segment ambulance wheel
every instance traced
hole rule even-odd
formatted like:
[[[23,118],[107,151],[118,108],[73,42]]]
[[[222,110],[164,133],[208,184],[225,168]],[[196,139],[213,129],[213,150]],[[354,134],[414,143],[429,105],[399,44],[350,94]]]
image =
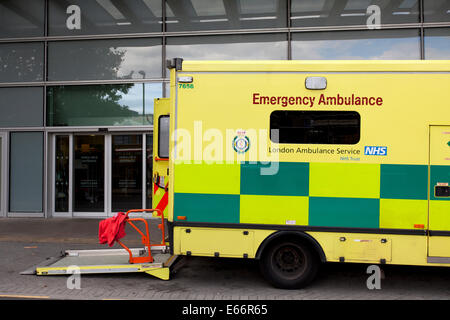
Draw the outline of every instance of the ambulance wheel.
[[[275,287],[285,289],[298,289],[307,286],[315,277],[317,273],[319,265],[319,261],[316,254],[309,245],[297,239],[282,239],[270,244],[264,251],[261,257],[260,265],[263,276]]]

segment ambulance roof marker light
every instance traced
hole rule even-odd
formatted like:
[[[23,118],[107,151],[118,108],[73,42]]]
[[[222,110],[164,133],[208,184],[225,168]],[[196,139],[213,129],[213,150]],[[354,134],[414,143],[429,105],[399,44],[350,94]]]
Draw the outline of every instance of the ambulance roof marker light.
[[[314,90],[321,90],[326,89],[327,85],[327,79],[324,77],[316,76],[312,76],[310,77],[306,77],[305,80],[305,86],[307,89]]]
[[[193,81],[193,77],[191,76],[180,76],[180,78],[179,76],[177,80],[178,82],[179,83],[192,83]]]

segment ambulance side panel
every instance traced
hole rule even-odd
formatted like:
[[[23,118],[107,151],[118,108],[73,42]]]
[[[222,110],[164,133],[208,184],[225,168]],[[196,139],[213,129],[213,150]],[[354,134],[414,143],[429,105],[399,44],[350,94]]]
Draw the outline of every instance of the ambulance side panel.
[[[368,262],[427,265],[430,193],[435,189],[429,185],[430,172],[440,169],[449,172],[450,159],[438,168],[429,162],[430,148],[430,126],[450,125],[449,89],[450,74],[445,72],[194,72],[172,70],[172,126],[175,130],[176,147],[172,148],[171,169],[172,188],[170,194],[175,235],[174,248],[176,254],[240,257],[254,257],[265,238],[281,230],[290,230],[309,235],[319,243],[328,261]],[[306,116],[316,111],[331,117],[320,121],[333,121],[333,112],[351,112],[348,126],[358,126],[359,137],[323,143],[276,143],[271,134],[276,112],[286,113],[288,120],[295,111],[303,111]],[[310,90],[305,87],[306,77],[325,77],[327,85],[324,90]],[[313,126],[312,120],[308,123],[282,123],[280,136],[289,140],[285,125],[297,126]],[[192,85],[184,86],[175,80],[181,76],[192,76]],[[356,102],[358,98],[369,102],[364,105]],[[446,208],[450,201],[439,199]],[[445,240],[443,245],[450,246],[450,241]]]

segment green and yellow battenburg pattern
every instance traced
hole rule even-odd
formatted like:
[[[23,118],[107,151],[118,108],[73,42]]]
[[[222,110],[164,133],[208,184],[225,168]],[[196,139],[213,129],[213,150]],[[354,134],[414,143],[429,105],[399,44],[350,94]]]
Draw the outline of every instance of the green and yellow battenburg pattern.
[[[278,172],[274,175],[261,175],[261,169],[268,164],[244,163],[237,164],[181,164],[175,165],[176,182],[174,192],[174,219],[179,215],[186,216],[186,221],[195,222],[268,224],[280,225],[291,224],[305,226],[358,228],[408,229],[427,228],[428,206],[428,165],[418,165],[350,163],[310,163],[278,162]],[[441,200],[431,198],[430,204],[438,206]],[[431,166],[432,178],[433,173],[440,170],[440,166]]]

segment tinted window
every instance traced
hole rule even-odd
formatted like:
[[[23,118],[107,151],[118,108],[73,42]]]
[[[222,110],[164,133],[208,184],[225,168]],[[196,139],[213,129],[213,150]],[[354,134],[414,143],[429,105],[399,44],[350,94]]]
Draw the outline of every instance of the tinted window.
[[[17,87],[15,88],[0,88],[0,127],[41,126],[43,126],[43,87]]]
[[[278,143],[303,144],[355,144],[359,142],[360,138],[360,116],[357,112],[351,111],[273,111],[270,117],[271,140]],[[279,140],[277,142],[272,130],[278,130]]]
[[[48,48],[48,59],[49,63],[48,68],[48,80],[105,80],[128,79],[143,79],[161,76],[161,47],[162,40],[158,38],[149,38],[147,39],[123,39],[76,41],[72,41],[50,42]]]
[[[374,14],[375,10],[379,9],[379,24],[414,23],[419,23],[419,0],[382,1],[378,0],[349,0],[345,1],[339,0],[291,0],[291,23],[293,27],[318,27],[323,26],[366,25],[370,25],[374,23],[370,18]],[[432,2],[435,0],[427,1]]]
[[[415,59],[420,59],[420,33],[418,29],[410,29],[406,30],[378,30],[356,31],[307,32],[295,33],[292,34],[292,59],[305,60],[324,60],[328,59],[347,60],[357,60],[374,59],[378,60]]]
[[[149,125],[153,124],[153,107],[154,99],[162,96],[162,83],[147,83],[143,84],[115,84],[95,85],[63,86],[47,87],[47,126],[119,126],[142,125]]]
[[[41,81],[43,80],[44,66],[44,47],[43,43],[37,42],[32,42],[30,43],[4,43],[0,44],[0,82],[22,82]]]
[[[287,27],[287,7],[286,0],[230,0],[226,1],[220,0],[166,0],[166,24],[167,31],[209,30],[242,29],[268,28],[283,27]]]
[[[424,22],[446,22],[450,21],[450,0],[424,0]]]
[[[27,0],[0,0],[0,38],[7,38],[35,36],[44,36],[44,11],[45,5],[44,0],[35,0],[31,1]]]
[[[241,35],[229,35],[209,36],[171,37],[167,38],[166,55],[168,59],[178,57],[182,57],[186,60],[255,60],[259,59],[266,60],[280,60],[287,59],[287,34],[263,34]]]
[[[148,32],[162,32],[162,26],[161,19],[162,13],[162,4],[161,0],[144,0],[140,1],[118,0],[73,0],[69,1],[53,0],[49,0],[49,35],[75,35],[98,34],[114,34]]]
[[[10,138],[10,200],[9,205],[10,212],[42,212],[43,208],[43,146],[44,136],[42,132],[12,132]]]
[[[158,156],[161,158],[169,158],[169,149],[170,133],[169,128],[170,124],[170,120],[169,116],[160,116],[159,118],[158,131],[159,136],[158,137]]]

